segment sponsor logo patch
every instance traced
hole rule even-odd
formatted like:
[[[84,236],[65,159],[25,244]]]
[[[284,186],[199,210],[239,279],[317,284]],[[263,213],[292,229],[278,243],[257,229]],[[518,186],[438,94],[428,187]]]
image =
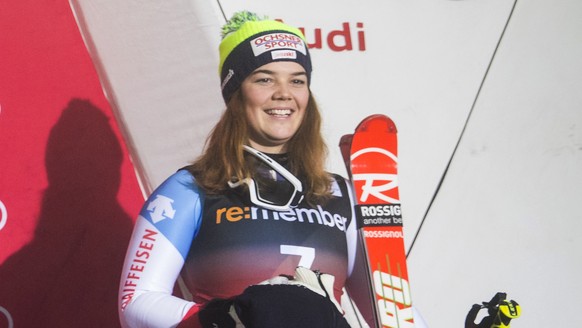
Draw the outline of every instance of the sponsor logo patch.
[[[296,51],[290,50],[275,50],[277,51],[272,51],[271,54],[273,60],[288,59],[295,59],[297,58],[297,54]]]
[[[150,217],[153,223],[155,224],[163,220],[168,219],[173,219],[176,212],[172,205],[174,200],[168,197],[161,195],[156,195],[156,198],[148,203],[147,209],[150,213]]]
[[[305,55],[307,53],[305,44],[301,38],[295,35],[288,33],[273,33],[265,35],[256,38],[250,41],[251,47],[255,56],[258,56],[268,51],[278,50],[282,50],[284,49],[298,51]]]
[[[345,231],[347,224],[347,218],[343,217],[339,214],[327,211],[322,207],[319,204],[316,209],[304,208],[294,208],[284,212],[272,211],[256,207],[240,207],[236,206],[217,209],[215,223],[218,224],[224,224],[242,222],[241,223],[259,220],[266,220],[281,221],[313,224],[317,224],[339,229],[341,231]]]

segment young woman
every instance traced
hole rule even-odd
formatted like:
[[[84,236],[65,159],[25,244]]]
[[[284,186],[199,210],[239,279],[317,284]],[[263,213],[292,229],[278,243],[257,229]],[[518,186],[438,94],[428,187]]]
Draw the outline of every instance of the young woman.
[[[204,153],[190,166],[178,171],[157,188],[145,203],[137,220],[126,258],[119,291],[119,311],[123,327],[197,327],[201,326],[234,327],[235,322],[257,327],[348,327],[337,305],[354,262],[356,238],[349,187],[343,177],[325,172],[326,146],[320,132],[321,117],[309,87],[311,80],[311,61],[304,37],[299,30],[277,21],[261,20],[253,14],[243,12],[235,15],[225,27],[223,40],[220,46],[220,67],[223,97],[227,107],[208,138]],[[178,277],[191,295],[188,299],[172,295]],[[270,279],[270,284],[259,284]]]

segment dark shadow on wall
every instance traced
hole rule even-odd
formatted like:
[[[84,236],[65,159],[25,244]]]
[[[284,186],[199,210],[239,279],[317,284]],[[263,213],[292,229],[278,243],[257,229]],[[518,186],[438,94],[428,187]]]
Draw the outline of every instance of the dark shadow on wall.
[[[73,99],[63,111],[58,123],[52,128],[48,141],[45,160],[49,184],[45,192],[33,240],[19,251],[6,260],[0,268],[0,303],[12,314],[15,328],[58,327],[119,327],[116,305],[116,295],[126,249],[132,230],[132,220],[124,211],[116,199],[120,184],[120,171],[123,155],[121,148],[106,116],[88,101]]]

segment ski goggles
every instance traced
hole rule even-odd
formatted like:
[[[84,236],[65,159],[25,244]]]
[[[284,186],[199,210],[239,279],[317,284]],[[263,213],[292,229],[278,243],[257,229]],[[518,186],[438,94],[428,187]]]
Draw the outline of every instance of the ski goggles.
[[[231,188],[235,188],[244,184],[248,184],[250,199],[253,204],[272,210],[279,211],[287,211],[291,208],[297,207],[299,203],[304,199],[303,190],[301,182],[290,172],[281,165],[267,155],[249,146],[244,145],[244,150],[255,158],[252,170],[253,177],[237,181],[229,181],[228,183]]]

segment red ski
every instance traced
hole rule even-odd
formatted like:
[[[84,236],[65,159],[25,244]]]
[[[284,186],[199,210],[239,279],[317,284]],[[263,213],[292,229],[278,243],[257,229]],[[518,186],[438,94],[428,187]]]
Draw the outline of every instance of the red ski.
[[[364,242],[364,248],[367,256],[369,277],[374,300],[377,327],[404,328],[414,327],[403,234],[403,223],[399,198],[397,172],[397,129],[392,120],[384,115],[376,114],[365,118],[357,127],[354,134],[343,136],[340,142],[341,151],[353,186],[356,199],[356,213],[359,231]]]

